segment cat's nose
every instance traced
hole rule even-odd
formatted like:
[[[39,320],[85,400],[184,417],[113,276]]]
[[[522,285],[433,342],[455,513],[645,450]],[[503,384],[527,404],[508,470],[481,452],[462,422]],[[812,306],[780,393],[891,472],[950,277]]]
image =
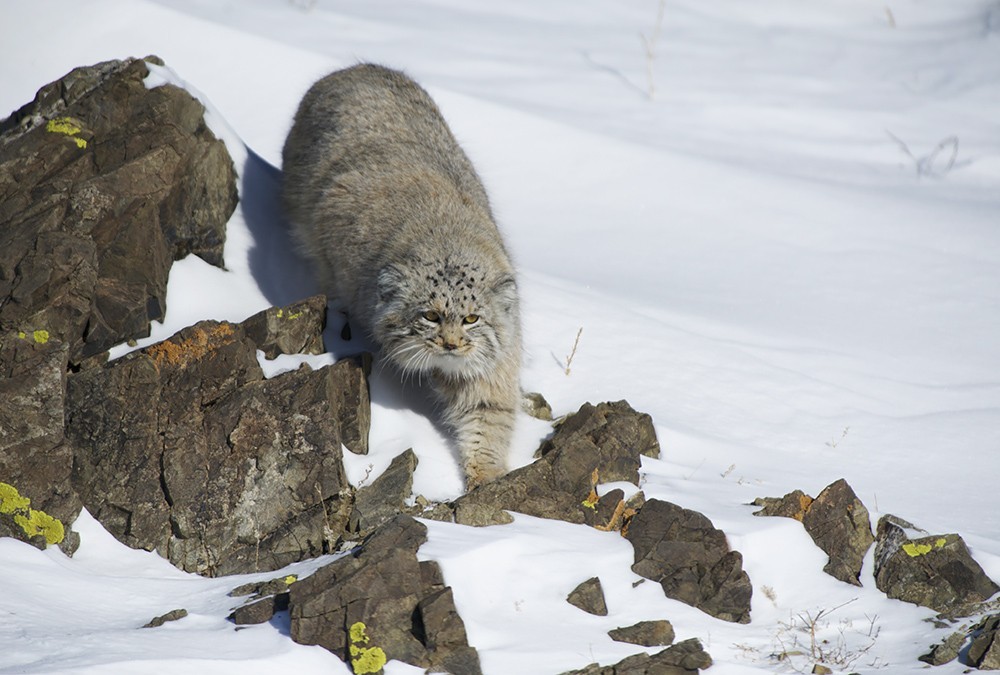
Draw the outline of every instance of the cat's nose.
[[[451,351],[455,350],[459,345],[455,342],[448,340],[444,340],[443,346],[446,350]]]

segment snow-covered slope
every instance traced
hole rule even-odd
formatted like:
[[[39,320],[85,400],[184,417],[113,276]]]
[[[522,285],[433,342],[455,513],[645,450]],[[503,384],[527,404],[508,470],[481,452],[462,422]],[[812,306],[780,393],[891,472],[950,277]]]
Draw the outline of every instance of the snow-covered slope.
[[[430,89],[484,178],[521,272],[527,357],[523,386],[545,393],[559,415],[585,402],[625,398],[654,417],[664,456],[644,464],[646,493],[706,513],[741,553],[755,588],[752,624],[734,627],[664,597],[655,584],[632,585],[631,546],[616,535],[522,517],[510,526],[480,530],[433,523],[421,555],[439,560],[487,673],[554,673],[596,661],[609,664],[639,649],[609,640],[606,630],[647,618],[670,618],[680,638],[699,637],[716,660],[712,673],[774,672],[805,665],[768,659],[788,646],[803,618],[831,609],[824,635],[857,658],[854,670],[922,671],[916,657],[943,634],[922,620],[934,613],[887,599],[874,588],[869,559],[858,590],[821,573],[825,559],[795,521],[752,518],[747,501],[800,488],[812,494],[844,476],[874,514],[896,513],[933,532],[959,531],[990,577],[1000,580],[1000,303],[1000,5],[994,0],[829,0],[817,2],[713,0],[514,0],[490,4],[437,0],[326,3],[303,0],[188,1],[98,0],[82,3],[44,1],[0,5],[0,116],[22,105],[41,86],[80,64],[154,53],[210,103],[241,172],[241,205],[230,223],[225,273],[190,258],[173,267],[166,323],[153,331],[157,340],[200,318],[236,319],[316,290],[287,247],[274,194],[280,148],[299,99],[311,82],[334,68],[369,59],[405,69]],[[192,579],[151,555],[122,550],[86,514],[79,524],[84,541],[75,559],[0,539],[0,672],[348,672],[331,654],[292,643],[279,622],[239,632],[224,621],[231,581]],[[411,445],[421,459],[415,489],[430,498],[452,498],[462,489],[455,459],[423,411],[386,404],[399,393],[394,382],[374,382],[373,471]],[[593,618],[565,604],[565,594],[581,580],[598,574],[605,585],[610,616]],[[528,463],[545,426],[524,419],[515,451],[516,464]],[[137,629],[151,617],[183,605],[191,616],[156,631]],[[582,328],[569,376],[564,362]]]

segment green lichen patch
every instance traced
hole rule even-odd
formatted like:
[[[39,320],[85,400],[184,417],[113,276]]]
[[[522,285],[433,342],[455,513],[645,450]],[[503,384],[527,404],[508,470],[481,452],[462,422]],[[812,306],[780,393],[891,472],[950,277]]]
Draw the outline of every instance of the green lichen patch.
[[[381,672],[387,662],[385,651],[376,646],[366,647],[360,646],[368,643],[370,639],[367,633],[367,626],[362,622],[356,622],[349,629],[351,665],[355,675],[367,675]]]
[[[30,499],[22,496],[14,486],[0,482],[0,514],[12,516],[14,523],[22,529],[27,537],[44,536],[48,545],[59,544],[65,537],[65,529],[62,522],[40,510],[32,509],[30,505]]]
[[[49,120],[46,126],[46,130],[51,133],[55,133],[67,135],[74,141],[78,148],[82,149],[87,147],[87,141],[77,135],[83,130],[74,120],[68,117],[63,117]]]

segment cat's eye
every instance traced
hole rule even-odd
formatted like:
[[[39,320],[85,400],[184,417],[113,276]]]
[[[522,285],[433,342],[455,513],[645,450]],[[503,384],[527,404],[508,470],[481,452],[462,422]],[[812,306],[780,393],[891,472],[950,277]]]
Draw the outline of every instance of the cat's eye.
[[[439,313],[433,310],[429,310],[422,313],[422,317],[427,321],[434,323],[438,323],[441,318]]]
[[[465,316],[463,320],[463,324],[469,325],[474,324],[479,321],[479,316],[475,314],[470,314]]]

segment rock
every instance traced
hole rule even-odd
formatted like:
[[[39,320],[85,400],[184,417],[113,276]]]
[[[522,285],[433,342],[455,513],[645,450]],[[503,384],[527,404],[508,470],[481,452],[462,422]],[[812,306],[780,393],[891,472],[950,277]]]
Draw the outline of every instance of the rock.
[[[185,617],[189,614],[186,609],[180,608],[181,609],[176,609],[154,618],[142,627],[147,628],[154,628],[159,627],[168,622],[175,621]]]
[[[1000,670],[1000,613],[986,617],[973,628],[973,639],[969,649],[968,656],[969,664],[981,670]]]
[[[584,611],[590,614],[598,616],[606,616],[608,613],[602,586],[598,577],[592,577],[578,585],[567,597],[567,602]]]
[[[511,522],[508,510],[540,517],[564,520],[568,522],[607,526],[598,520],[596,494],[592,491],[596,482],[625,481],[637,483],[641,455],[655,457],[659,456],[659,446],[650,416],[634,411],[624,400],[614,403],[584,404],[576,414],[569,416],[550,439],[543,443],[538,460],[474,490],[454,501],[455,520],[459,523],[479,526]]]
[[[652,621],[643,621],[627,627],[619,627],[608,632],[609,636],[616,641],[634,644],[649,647],[671,645],[676,637],[671,622],[664,620],[654,620]]]
[[[176,86],[145,89],[146,62],[132,59],[79,68],[40,89],[33,101],[0,122],[0,396],[0,478],[31,499],[33,509],[60,522],[65,533],[58,545],[71,555],[79,537],[68,529],[82,506],[71,484],[73,449],[62,441],[67,368],[89,368],[110,346],[149,334],[149,321],[163,318],[167,278],[173,261],[191,251],[221,267],[226,223],[236,204],[236,174],[224,145],[204,125],[202,105]]]
[[[543,421],[551,421],[553,420],[551,407],[542,394],[535,392],[525,392],[522,397],[522,410],[530,416]]]
[[[962,630],[951,634],[944,641],[932,647],[928,653],[920,656],[919,660],[934,666],[938,666],[955,660],[959,655],[967,635],[966,631]]]
[[[273,359],[280,354],[321,354],[325,351],[321,334],[326,324],[327,298],[323,295],[317,295],[284,307],[273,307],[258,313],[242,322],[246,334],[269,359]]]
[[[661,500],[653,499],[647,501],[629,523],[624,536],[634,545],[635,561],[631,569],[641,576],[659,582],[667,596],[679,600],[726,621],[748,623],[750,619],[750,604],[752,589],[749,578],[742,568],[742,557],[739,552],[730,550],[724,533],[713,526],[710,520],[701,514]]]
[[[356,493],[353,509],[348,526],[349,532],[366,534],[376,527],[403,511],[406,507],[405,501],[412,495],[413,476],[418,460],[412,449],[408,449],[393,459],[389,467],[370,485],[359,488]]]
[[[191,252],[221,267],[226,223],[237,202],[236,175],[226,149],[205,125],[202,105],[182,89],[169,85],[147,90],[143,81],[149,72],[145,61],[130,59],[75,69],[59,81],[41,87],[34,100],[0,123],[0,281],[0,333],[43,331],[68,347],[69,363],[76,364],[123,341],[148,335],[150,320],[163,318],[167,278],[173,261]]]
[[[20,516],[32,520],[32,513],[43,514],[59,523],[58,530],[49,530],[48,535],[38,538],[37,526],[21,527],[9,510],[15,502],[0,503],[0,536],[12,536],[45,547],[50,543],[57,544],[69,555],[75,550],[79,537],[68,529],[80,511],[81,503],[71,485],[72,451],[63,443],[64,411],[68,345],[39,330],[35,335],[22,332],[0,334],[0,421],[0,478],[7,487],[0,490],[31,501],[31,508]]]
[[[360,361],[347,359],[316,371],[302,369],[265,380],[256,359],[257,347],[240,324],[206,321],[187,328],[163,342],[132,353],[102,367],[71,374],[67,384],[66,441],[74,450],[73,484],[89,511],[118,539],[135,548],[155,550],[182,569],[209,576],[274,569],[327,551],[346,525],[351,493],[342,469],[341,443],[366,444],[370,412],[364,368]]]
[[[828,667],[821,664],[815,664],[811,672],[814,675],[832,675],[833,670]]]
[[[476,651],[468,644],[463,622],[455,609],[450,589],[444,585],[440,569],[434,561],[417,562],[416,551],[426,539],[426,527],[409,516],[399,515],[379,527],[351,554],[339,559],[292,585],[290,591],[291,636],[297,643],[321,645],[355,667],[361,664],[375,673],[389,660],[396,659],[419,667],[473,675],[481,672]]]
[[[672,646],[653,655],[642,653],[631,656],[613,665],[603,667],[593,664],[583,669],[565,672],[561,675],[694,675],[701,669],[708,669],[712,664],[712,659],[703,649],[701,643],[696,639],[689,639]]]
[[[289,592],[281,593],[246,604],[235,609],[228,618],[237,625],[253,625],[267,622],[278,612],[287,610],[289,606]]]
[[[752,514],[755,516],[778,516],[791,518],[801,522],[814,499],[800,490],[796,490],[779,499],[767,497],[754,499],[752,505],[764,507]]]
[[[931,608],[944,613],[988,599],[1000,590],[972,557],[962,538],[956,534],[934,535],[911,539],[906,531],[914,529],[912,525],[889,514],[879,519],[875,552],[875,585],[892,598]]]
[[[872,533],[868,511],[843,478],[826,487],[814,500],[799,490],[786,494],[782,499],[760,498],[753,503],[764,507],[753,515],[789,517],[800,521],[816,545],[830,557],[823,570],[841,581],[860,586],[859,578],[864,557],[874,540]]]

